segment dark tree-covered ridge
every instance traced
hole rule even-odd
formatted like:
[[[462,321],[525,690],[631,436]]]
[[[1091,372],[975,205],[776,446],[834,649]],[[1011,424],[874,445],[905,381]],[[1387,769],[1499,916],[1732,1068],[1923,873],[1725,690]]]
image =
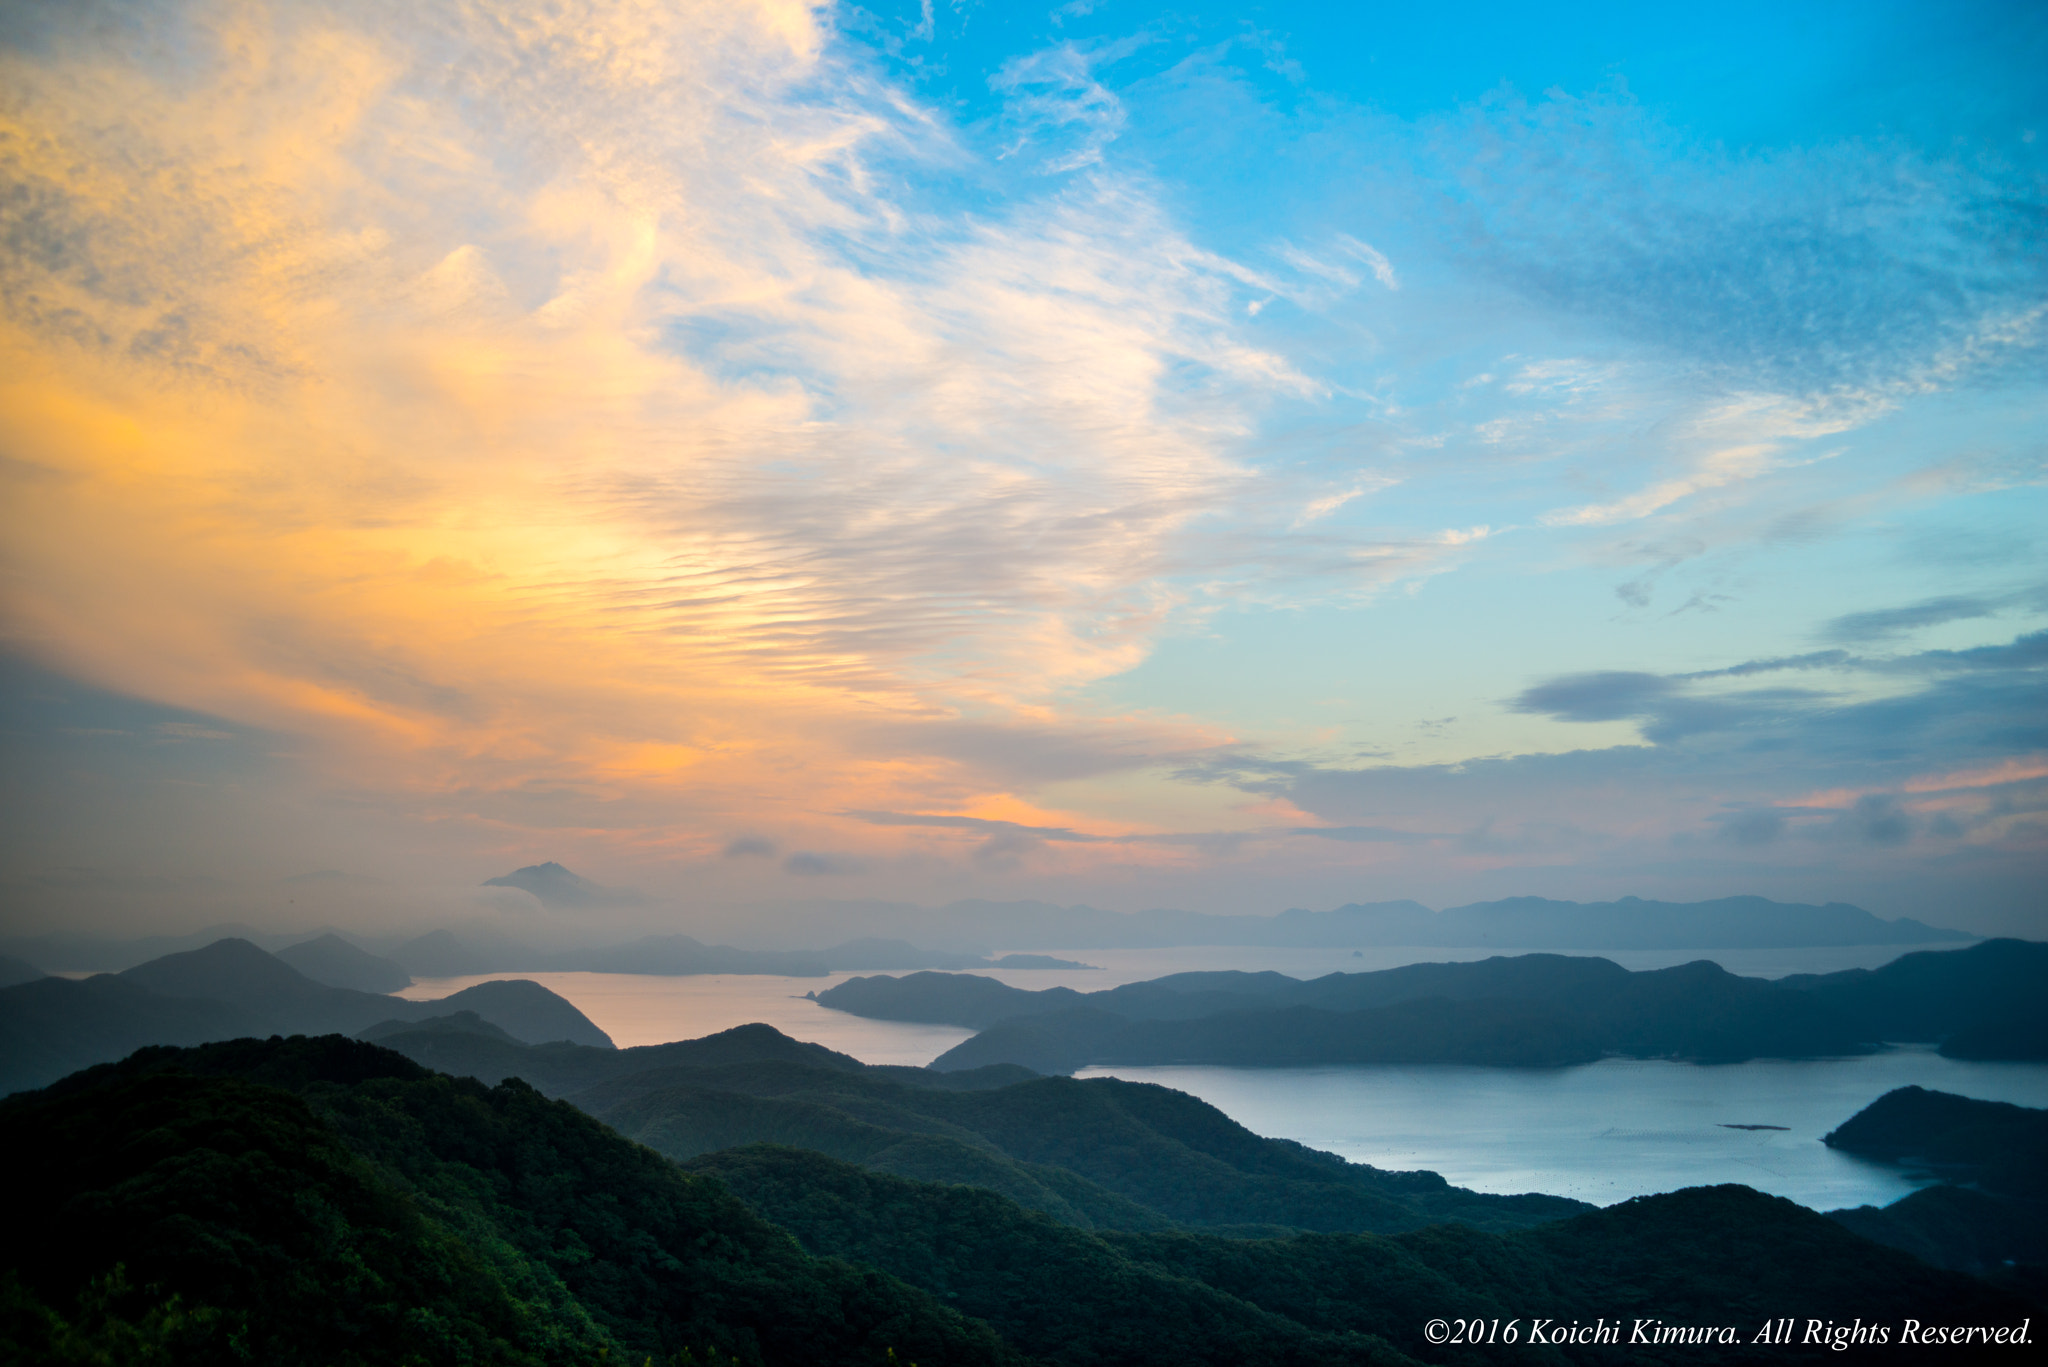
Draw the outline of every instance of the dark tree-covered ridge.
[[[1939,1181],[1883,1208],[1863,1207],[1832,1212],[1834,1218],[1867,1237],[1909,1251],[1935,1265],[2020,1278],[2048,1290],[2048,1110],[1975,1099],[1909,1086],[1887,1093],[1823,1138],[1828,1145],[1870,1160],[1892,1164]]]
[[[160,1346],[171,1362],[423,1363],[577,1363],[714,1351],[754,1364],[828,1363],[882,1367],[891,1351],[919,1363],[1006,1364],[1018,1357],[990,1331],[884,1274],[810,1256],[724,1191],[516,1080],[494,1087],[436,1075],[376,1046],[330,1037],[235,1041],[189,1050],[153,1049],[0,1104],[0,1142],[21,1169],[38,1174],[15,1199],[6,1254],[17,1306],[10,1334],[90,1315],[92,1291],[119,1271],[129,1292],[113,1314],[125,1325],[147,1323],[174,1296],[187,1314]],[[49,1343],[13,1345],[20,1361],[49,1356]]]
[[[1388,1231],[1454,1218],[1489,1227],[1514,1228],[1583,1210],[1582,1203],[1545,1195],[1495,1196],[1452,1187],[1435,1173],[1387,1171],[1253,1133],[1198,1098],[1155,1085],[1104,1079],[1045,1078],[1002,1065],[968,1074],[870,1065],[752,1024],[694,1041],[616,1051],[524,1047],[463,1030],[439,1029],[383,1035],[380,1042],[426,1065],[491,1081],[520,1075],[582,1107],[625,1133],[678,1160],[755,1141],[802,1147],[895,1175],[984,1186],[1068,1223],[1090,1228],[1149,1229],[1177,1224]]]
[[[0,1267],[0,1360],[84,1364],[597,1364],[1055,1364],[1091,1367],[1329,1367],[1339,1364],[1834,1361],[1823,1345],[1748,1346],[1747,1338],[1780,1319],[2017,1326],[2044,1309],[2024,1278],[1993,1285],[1864,1240],[1837,1222],[1742,1187],[1695,1189],[1527,1224],[1411,1223],[1394,1235],[1148,1224],[1079,1228],[973,1182],[915,1180],[793,1147],[754,1144],[697,1155],[686,1170],[524,1082],[447,1078],[379,1046],[332,1036],[151,1049],[0,1103],[0,1144],[24,1173]],[[917,1070],[873,1069],[757,1027],[661,1050],[664,1067],[613,1076],[593,1089],[616,1106],[666,1116],[674,1089],[750,1104],[791,1099],[872,1125],[893,1113],[955,1128],[953,1140],[1037,1146],[1036,1172],[1146,1171],[1161,1205],[1218,1199],[1209,1183],[1294,1201],[1342,1161],[1246,1134],[1192,1099],[1162,1088],[1042,1078],[975,1086]],[[1431,1318],[1564,1322],[1635,1317],[1683,1325],[1737,1325],[1742,1344],[1667,1348],[1433,1343],[1421,1330]],[[1382,1199],[1464,1199],[1431,1174],[1380,1174]],[[473,1033],[476,1046],[554,1061],[616,1059],[614,1051],[532,1048]],[[1924,1349],[1858,1349],[1859,1360],[1924,1361]],[[446,1044],[464,1031],[396,1036]]]
[[[1398,1354],[1433,1363],[1662,1364],[1840,1361],[1825,1343],[1751,1344],[1765,1323],[1781,1319],[1884,1323],[1895,1332],[1905,1314],[1933,1322],[2017,1325],[2041,1309],[2031,1300],[1868,1241],[1813,1211],[1741,1186],[1698,1188],[1643,1198],[1520,1231],[1498,1233],[1447,1223],[1396,1235],[1313,1234],[1247,1240],[1194,1231],[1138,1233],[1066,1230],[991,1193],[872,1174],[802,1151],[759,1145],[693,1159],[691,1169],[718,1174],[761,1213],[797,1234],[806,1247],[883,1267],[985,1319],[1021,1348],[1076,1367],[1129,1363],[1374,1362]],[[1733,1347],[1687,1344],[1660,1348],[1626,1343],[1556,1347],[1527,1341],[1533,1320],[1628,1323],[1637,1318],[1680,1325],[1739,1327],[1743,1341]],[[1477,1348],[1430,1344],[1422,1327],[1436,1318],[1520,1323],[1520,1341]],[[1858,1360],[1924,1362],[1926,1348],[1859,1348]]]

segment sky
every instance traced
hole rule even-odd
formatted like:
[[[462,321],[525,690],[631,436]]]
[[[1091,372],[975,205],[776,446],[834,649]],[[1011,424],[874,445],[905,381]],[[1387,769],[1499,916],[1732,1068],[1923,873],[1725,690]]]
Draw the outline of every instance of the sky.
[[[2048,936],[2048,489],[2048,9],[2034,3],[1314,4],[475,0],[24,0],[0,10],[0,781],[0,918],[9,929],[184,930],[216,921],[405,925],[476,913],[530,928],[554,913],[483,880],[549,859],[616,890],[615,921],[688,930],[705,907],[979,898],[1252,913],[1412,897],[1434,908],[1509,895],[1842,901],[1980,932]]]

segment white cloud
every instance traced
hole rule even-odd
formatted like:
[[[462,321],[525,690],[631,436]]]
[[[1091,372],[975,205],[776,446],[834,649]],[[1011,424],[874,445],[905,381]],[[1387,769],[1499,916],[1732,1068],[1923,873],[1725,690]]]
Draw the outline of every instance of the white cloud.
[[[1063,43],[1007,60],[990,80],[990,87],[1006,96],[1006,118],[1016,131],[1002,156],[1014,156],[1029,150],[1041,156],[1040,168],[1049,175],[1100,165],[1104,151],[1124,127],[1126,112],[1120,99],[1094,77],[1094,65],[1106,57],[1113,59],[1127,44],[1100,51],[1084,49],[1072,43]]]
[[[1355,481],[1346,488],[1328,493],[1311,500],[1304,508],[1295,525],[1300,526],[1327,516],[1355,499],[1392,487],[1400,482],[1391,476],[1372,474]]]
[[[1743,484],[1782,470],[1830,458],[1840,450],[1797,453],[1795,444],[1849,431],[1882,412],[1886,405],[1855,401],[1804,401],[1776,395],[1740,395],[1718,404],[1689,422],[1681,439],[1681,447],[1704,448],[1683,473],[1656,482],[1618,500],[1550,511],[1540,519],[1547,526],[1604,526],[1648,517],[1696,494]]]
[[[1388,290],[1398,290],[1400,285],[1392,264],[1386,256],[1374,247],[1348,235],[1339,234],[1337,240],[1345,249],[1368,265],[1375,279]]]

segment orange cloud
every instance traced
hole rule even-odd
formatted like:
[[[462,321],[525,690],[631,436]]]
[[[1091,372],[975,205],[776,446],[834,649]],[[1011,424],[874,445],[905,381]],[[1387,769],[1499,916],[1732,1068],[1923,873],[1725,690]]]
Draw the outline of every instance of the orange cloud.
[[[1896,785],[1870,789],[1835,789],[1819,791],[1779,804],[1788,807],[1834,809],[1850,806],[1862,797],[1875,793],[1954,794],[2048,777],[2048,757],[2029,756],[2012,758],[1990,765],[1918,776]],[[1915,806],[1934,809],[1943,804],[1923,803]]]
[[[1175,600],[1156,585],[1174,535],[1243,480],[1220,444],[1246,425],[1226,395],[1182,405],[1169,372],[1191,355],[1255,394],[1299,385],[1277,360],[1218,339],[1231,273],[1181,241],[1144,199],[1113,183],[965,229],[917,224],[865,182],[870,155],[949,156],[941,134],[898,100],[830,67],[813,12],[802,4],[480,7],[406,24],[377,9],[221,2],[195,11],[203,63],[154,71],[81,35],[36,59],[6,57],[5,178],[42,206],[56,246],[8,262],[15,306],[0,323],[9,632],[38,656],[98,684],[301,738],[326,784],[515,826],[507,803],[546,791],[577,808],[569,827],[702,845],[694,830],[864,806],[1007,803],[1029,742],[918,753],[919,725],[1068,730],[1074,747],[1113,746],[1056,701],[1064,690],[1137,664]],[[1192,745],[1193,729],[1148,725],[1113,744]],[[924,236],[917,270],[886,269],[893,238]],[[861,237],[880,271],[831,244]]]

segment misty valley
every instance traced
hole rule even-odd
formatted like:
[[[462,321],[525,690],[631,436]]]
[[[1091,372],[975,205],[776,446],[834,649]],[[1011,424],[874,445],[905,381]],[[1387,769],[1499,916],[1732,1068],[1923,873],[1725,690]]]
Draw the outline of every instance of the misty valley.
[[[1836,1324],[1866,1353],[1910,1352],[1899,1316],[2012,1329],[2048,1304],[2048,944],[2008,939],[1873,955],[1875,966],[1759,977],[1727,972],[1708,953],[1634,971],[1596,953],[1384,951],[1408,962],[1316,974],[1212,969],[1133,976],[1186,950],[1146,949],[1109,972],[1062,953],[938,955],[879,938],[824,951],[595,951],[554,957],[441,930],[377,955],[334,933],[265,949],[233,936],[98,974],[45,975],[23,956],[0,962],[0,1133],[16,1162],[39,1175],[16,1203],[1,1341],[19,1360],[59,1362],[1282,1363],[1754,1361],[1830,1357]],[[572,967],[416,977],[511,956]],[[603,1022],[639,1041],[686,1020],[701,1036],[619,1046]],[[1435,1319],[1467,1326],[1455,1343],[1422,1332]],[[1365,964],[1363,952],[1323,950],[1314,961]]]

